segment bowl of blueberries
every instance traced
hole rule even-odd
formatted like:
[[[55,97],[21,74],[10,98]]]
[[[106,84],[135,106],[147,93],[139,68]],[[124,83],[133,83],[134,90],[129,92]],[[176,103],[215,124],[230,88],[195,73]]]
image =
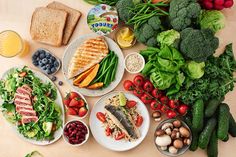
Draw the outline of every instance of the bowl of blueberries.
[[[61,67],[61,63],[60,59],[53,55],[50,51],[46,49],[40,48],[41,49],[37,49],[35,53],[32,56],[32,61],[33,65],[40,69],[42,72],[48,75],[52,75],[56,73],[60,68]]]

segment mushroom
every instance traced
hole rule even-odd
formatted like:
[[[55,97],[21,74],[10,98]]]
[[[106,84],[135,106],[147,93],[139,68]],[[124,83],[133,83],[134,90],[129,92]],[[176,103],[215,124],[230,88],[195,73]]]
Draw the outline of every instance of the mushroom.
[[[157,135],[155,136],[161,136],[165,134],[165,131],[161,129],[160,129],[158,130],[157,130],[155,134]]]
[[[152,113],[152,117],[154,118],[154,121],[158,121],[157,122],[161,120],[161,112],[157,111],[156,111]]]
[[[191,140],[189,138],[185,138],[183,142],[185,145],[190,145],[191,144]]]
[[[169,145],[169,143],[170,145],[172,141],[170,137],[171,136],[166,135],[162,135],[164,136],[157,136],[155,142],[158,146],[160,146],[164,147]]]
[[[190,133],[188,129],[184,127],[180,127],[179,130],[180,133],[182,137],[184,137],[188,138],[190,135]]]
[[[177,135],[178,131],[174,130],[173,130],[171,134],[171,138],[173,139],[177,139]]]
[[[178,148],[177,150],[174,146],[170,146],[169,148],[169,152],[172,154],[176,154],[178,152]]]
[[[165,132],[167,135],[171,135],[172,132],[170,128],[167,128],[165,131]]]
[[[164,151],[167,150],[167,146],[164,146],[160,147],[160,149]]]
[[[173,124],[171,123],[167,123],[163,124],[161,128],[163,130],[167,130],[165,129],[169,128],[173,129]]]
[[[178,128],[182,125],[181,122],[182,121],[176,120],[174,121],[173,122],[174,127]]]
[[[178,139],[177,139],[173,142],[173,146],[177,149],[181,149],[183,146],[183,141]]]

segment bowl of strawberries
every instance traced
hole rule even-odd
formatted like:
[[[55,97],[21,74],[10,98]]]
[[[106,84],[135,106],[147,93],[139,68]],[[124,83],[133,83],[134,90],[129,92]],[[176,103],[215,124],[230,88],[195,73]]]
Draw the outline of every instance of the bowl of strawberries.
[[[79,119],[82,119],[86,117],[88,113],[89,109],[88,103],[87,102],[83,95],[77,92],[72,91],[68,93],[67,93],[65,97],[63,99],[63,103],[66,107],[68,116],[69,115],[71,115],[79,117]]]

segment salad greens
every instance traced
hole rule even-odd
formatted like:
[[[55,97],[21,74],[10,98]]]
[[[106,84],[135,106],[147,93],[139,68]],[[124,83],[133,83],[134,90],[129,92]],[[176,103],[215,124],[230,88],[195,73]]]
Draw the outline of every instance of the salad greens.
[[[194,61],[188,61],[185,66],[185,69],[184,70],[188,76],[189,77],[192,79],[197,79],[201,78],[204,74],[204,72],[205,62],[198,63]]]
[[[205,72],[203,76],[199,79],[194,80],[187,78],[183,85],[183,86],[180,91],[172,96],[174,98],[178,99],[187,104],[192,104],[198,99],[202,99],[205,101],[210,100],[210,98],[215,98],[224,97],[228,92],[233,90],[234,86],[234,82],[236,82],[236,79],[233,74],[236,70],[236,62],[233,53],[232,44],[230,44],[226,46],[225,52],[218,57],[211,56],[205,63]]]
[[[173,29],[165,31],[164,31],[158,34],[157,37],[157,41],[160,47],[166,46],[164,45],[171,46],[177,48],[178,48],[179,43],[180,39],[180,33],[177,31]]]
[[[52,140],[55,131],[62,126],[61,111],[60,107],[55,103],[57,96],[57,92],[54,86],[50,82],[46,83],[43,83],[40,78],[34,75],[32,71],[26,67],[24,67],[21,69],[19,68],[15,69],[8,74],[6,78],[0,81],[0,95],[3,101],[2,107],[2,111],[7,120],[12,123],[17,125],[18,131],[26,137],[29,138],[33,138],[37,140]],[[25,84],[29,85],[33,91],[31,96],[35,98],[34,100],[33,107],[36,112],[39,119],[37,122],[33,123],[33,122],[25,124],[17,124],[21,119],[21,115],[18,114],[15,110],[15,106],[13,102],[14,96],[16,89]],[[23,72],[26,72],[26,76],[22,77],[18,75]]]

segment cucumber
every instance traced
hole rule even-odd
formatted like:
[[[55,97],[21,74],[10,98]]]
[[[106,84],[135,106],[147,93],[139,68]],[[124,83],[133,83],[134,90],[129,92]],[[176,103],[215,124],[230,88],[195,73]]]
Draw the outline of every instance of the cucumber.
[[[218,124],[217,135],[218,139],[223,140],[227,138],[229,127],[229,120],[230,116],[229,107],[227,104],[223,103],[221,103],[219,107],[218,118]]]
[[[229,140],[229,135],[227,134],[226,138],[221,141],[226,142]]]
[[[190,151],[196,151],[198,147],[198,145],[199,133],[195,131],[192,130],[192,141],[190,147],[189,146]]]
[[[229,125],[229,132],[232,137],[236,137],[236,124],[235,120],[230,112]]]
[[[210,139],[210,141],[207,149],[207,153],[208,157],[217,157],[218,155],[218,141],[216,133],[216,131],[213,131],[213,133]]]
[[[204,121],[204,104],[202,99],[198,99],[200,100],[197,100],[194,104],[192,108],[192,129],[197,132],[200,132],[202,130]]]
[[[219,98],[221,99],[213,98],[215,99],[211,99],[207,104],[205,108],[205,117],[209,117],[213,116],[213,115],[217,109],[219,105],[224,99],[225,98]]]
[[[217,119],[216,121],[215,117],[213,117],[209,119],[206,124],[205,127],[199,136],[198,146],[203,149],[207,148],[208,144],[209,144],[210,138],[212,134],[215,129],[217,123]]]

